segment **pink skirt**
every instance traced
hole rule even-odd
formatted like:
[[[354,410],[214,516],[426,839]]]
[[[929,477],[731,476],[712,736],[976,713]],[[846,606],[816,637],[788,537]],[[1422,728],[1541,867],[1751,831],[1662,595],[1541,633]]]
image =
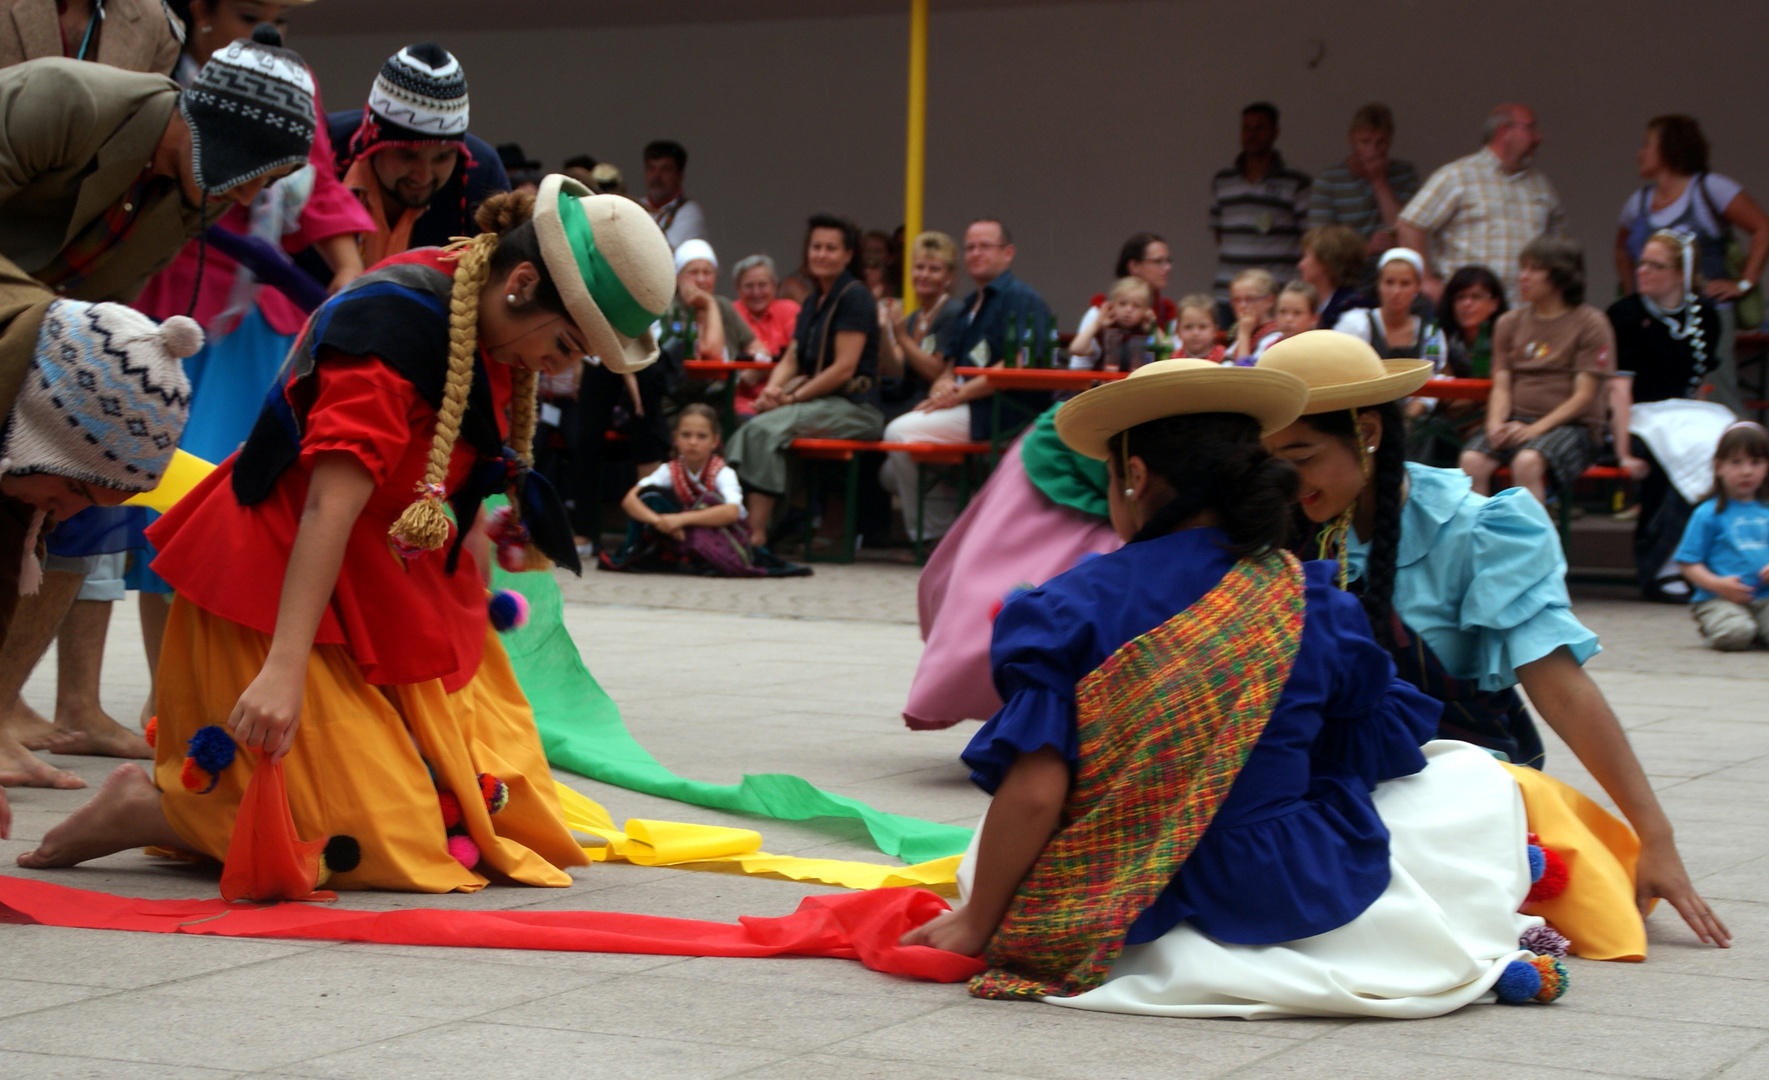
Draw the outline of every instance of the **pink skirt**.
[[[1123,544],[1107,521],[1051,501],[1028,480],[1016,441],[980,492],[940,542],[920,576],[918,594],[921,629],[925,646],[903,715],[908,728],[919,730],[941,730],[967,719],[985,720],[1002,706],[992,682],[990,658],[993,619],[1003,601],[1017,588],[1033,588],[1072,568],[1083,556],[1113,552]]]

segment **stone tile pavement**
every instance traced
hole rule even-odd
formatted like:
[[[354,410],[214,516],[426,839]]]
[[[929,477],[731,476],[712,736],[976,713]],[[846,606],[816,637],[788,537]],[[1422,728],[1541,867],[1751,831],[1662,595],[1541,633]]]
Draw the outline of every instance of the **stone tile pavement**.
[[[1431,1022],[1185,1021],[1103,1015],[970,999],[961,988],[896,980],[835,959],[740,960],[247,941],[0,925],[0,1078],[425,1077],[471,1073],[528,1077],[986,1078],[1428,1077],[1769,1079],[1769,652],[1722,656],[1700,649],[1688,614],[1587,589],[1576,606],[1607,644],[1590,668],[1622,717],[1675,822],[1693,874],[1740,939],[1729,953],[1702,949],[1668,910],[1651,918],[1652,956],[1644,966],[1572,962],[1574,992],[1552,1008],[1475,1007]],[[792,771],[888,810],[970,825],[985,806],[955,758],[971,729],[911,734],[896,719],[918,655],[912,567],[866,562],[800,581],[736,582],[595,575],[567,584],[569,625],[592,670],[621,705],[635,736],[669,766],[693,778],[732,782],[744,771]],[[470,896],[346,895],[343,906],[610,910],[714,919],[783,914],[820,886],[619,865],[581,870],[571,890],[492,888]],[[169,869],[129,852],[46,879],[147,898],[215,895],[214,871]],[[145,693],[145,670],[132,612],[119,609],[107,655],[106,702],[119,716],[134,716]],[[760,823],[769,851],[877,860],[857,828]],[[0,844],[0,872],[19,873],[11,858],[84,798],[82,793],[14,789],[15,839]],[[757,824],[559,774],[625,817]],[[1550,770],[1600,797],[1589,778],[1550,735]],[[40,710],[51,706],[54,667],[46,664],[26,693]],[[111,762],[58,757],[96,785]]]

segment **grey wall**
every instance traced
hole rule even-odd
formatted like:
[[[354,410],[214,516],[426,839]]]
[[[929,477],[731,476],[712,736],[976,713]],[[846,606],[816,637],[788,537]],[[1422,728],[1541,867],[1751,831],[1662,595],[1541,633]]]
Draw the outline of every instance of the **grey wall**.
[[[1207,286],[1214,254],[1204,220],[1209,177],[1235,156],[1240,106],[1267,97],[1284,110],[1280,148],[1293,165],[1313,172],[1343,156],[1345,121],[1364,100],[1385,99],[1398,115],[1396,154],[1429,169],[1476,148],[1479,124],[1492,103],[1515,98],[1536,106],[1546,137],[1538,162],[1558,186],[1591,265],[1593,298],[1609,296],[1616,213],[1637,182],[1633,161],[1647,117],[1682,110],[1700,117],[1715,147],[1714,165],[1769,202],[1769,146],[1764,137],[1762,76],[1769,7],[1760,0],[1708,0],[1694,24],[1658,4],[1492,0],[1482,3],[1266,0],[1258,7],[1196,2],[1106,3],[943,12],[935,0],[930,39],[927,225],[956,233],[977,214],[1001,215],[1017,231],[1020,272],[1072,323],[1088,296],[1106,286],[1117,245],[1130,232],[1152,228],[1175,243],[1174,294]],[[907,17],[861,16],[713,24],[455,32],[436,36],[464,62],[472,85],[474,132],[492,142],[515,140],[551,166],[580,151],[613,161],[637,181],[640,149],[649,138],[675,137],[691,150],[688,190],[704,204],[724,266],[755,250],[792,265],[806,212],[827,208],[888,230],[901,220]],[[292,43],[311,60],[331,108],[358,107],[380,62],[402,44],[428,37],[421,24],[400,35],[302,35],[297,10]]]

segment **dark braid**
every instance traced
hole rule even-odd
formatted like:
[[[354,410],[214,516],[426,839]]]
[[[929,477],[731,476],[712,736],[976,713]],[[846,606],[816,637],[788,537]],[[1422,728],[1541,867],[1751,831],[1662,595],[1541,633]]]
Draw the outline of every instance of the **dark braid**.
[[[1405,422],[1398,402],[1392,402],[1358,410],[1359,416],[1373,412],[1382,423],[1382,437],[1374,458],[1371,481],[1376,490],[1376,512],[1369,550],[1360,584],[1360,598],[1377,642],[1387,648],[1394,646],[1393,619],[1393,594],[1397,568],[1406,463],[1405,448]],[[1362,457],[1361,435],[1347,410],[1304,416],[1303,421],[1318,432],[1345,441],[1355,456]]]
[[[1299,482],[1294,468],[1263,449],[1258,422],[1239,413],[1205,413],[1162,418],[1138,426],[1113,439],[1111,460],[1116,482],[1121,483],[1127,471],[1127,457],[1138,457],[1174,490],[1174,498],[1157,509],[1132,542],[1151,539],[1168,534],[1185,521],[1205,511],[1213,511],[1229,540],[1228,549],[1239,558],[1286,546],[1293,528],[1289,510]]]

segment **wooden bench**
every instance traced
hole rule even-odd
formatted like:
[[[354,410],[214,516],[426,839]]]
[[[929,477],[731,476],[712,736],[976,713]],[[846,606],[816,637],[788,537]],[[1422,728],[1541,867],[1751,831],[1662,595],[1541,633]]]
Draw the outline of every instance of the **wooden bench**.
[[[928,467],[934,467],[941,473],[956,470],[961,508],[968,501],[971,481],[970,462],[991,452],[989,442],[937,443],[895,442],[810,438],[793,439],[789,449],[808,465],[804,561],[854,562],[856,549],[859,455],[871,452],[907,452],[917,467],[917,522],[922,522],[926,495],[939,480],[938,472],[930,484],[925,473]],[[814,514],[817,497],[817,467],[821,461],[845,464],[845,489],[843,540],[838,552],[824,560],[814,555]],[[924,553],[919,524],[913,546],[916,560],[921,563]]]

